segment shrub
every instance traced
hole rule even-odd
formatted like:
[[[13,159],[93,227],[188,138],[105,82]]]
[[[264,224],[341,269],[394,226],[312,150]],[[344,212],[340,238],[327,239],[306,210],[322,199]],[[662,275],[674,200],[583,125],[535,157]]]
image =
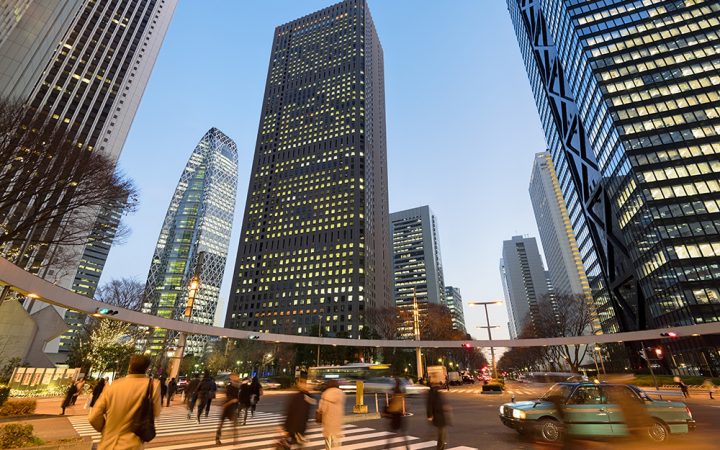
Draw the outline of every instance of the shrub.
[[[6,401],[10,393],[10,388],[2,386],[0,386],[0,406],[2,406]]]
[[[0,407],[0,417],[13,416],[22,416],[34,413],[37,403],[35,399],[10,399]],[[4,448],[1,445],[0,448]]]
[[[28,447],[42,445],[44,442],[33,434],[33,426],[28,424],[16,424],[14,423],[0,426],[0,448],[6,449],[11,448],[15,448]]]

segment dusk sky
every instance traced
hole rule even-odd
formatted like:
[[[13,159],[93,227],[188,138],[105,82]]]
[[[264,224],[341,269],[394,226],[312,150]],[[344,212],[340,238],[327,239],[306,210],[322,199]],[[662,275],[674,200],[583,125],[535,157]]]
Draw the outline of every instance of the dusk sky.
[[[384,51],[390,212],[428,204],[439,219],[445,283],[460,288],[465,302],[503,299],[498,266],[503,240],[517,234],[538,236],[527,188],[534,154],[545,149],[541,127],[506,6],[503,0],[462,1],[368,0]],[[101,283],[120,277],[132,277],[144,283],[164,216],[184,165],[198,141],[210,127],[216,126],[236,142],[239,155],[239,179],[235,219],[218,316],[224,318],[242,222],[274,27],[335,3],[327,0],[276,0],[250,1],[218,0],[186,0],[180,1],[120,159],[120,167],[141,188],[140,209],[125,221],[133,231],[124,244],[112,248]],[[486,338],[485,332],[474,327],[485,323],[482,309],[465,306],[466,326],[475,338]],[[495,338],[508,338],[507,315],[504,305],[491,307],[491,323],[501,327],[493,333]]]

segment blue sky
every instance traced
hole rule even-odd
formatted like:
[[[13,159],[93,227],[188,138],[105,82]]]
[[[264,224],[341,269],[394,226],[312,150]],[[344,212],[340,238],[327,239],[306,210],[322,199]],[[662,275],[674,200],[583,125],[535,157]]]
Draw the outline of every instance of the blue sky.
[[[460,287],[465,301],[503,298],[498,268],[502,241],[517,233],[538,236],[527,189],[534,153],[545,149],[543,134],[504,0],[438,2],[422,0],[369,0],[369,4],[384,50],[385,61],[390,210],[395,211],[429,204],[440,223],[441,246],[446,284]],[[187,158],[203,134],[214,125],[236,141],[239,152],[239,179],[235,221],[221,299],[223,313],[227,301],[246,196],[274,27],[329,5],[332,1],[304,0],[184,0],[179,3],[119,162],[122,170],[135,180],[141,191],[141,209],[126,220],[133,232],[124,244],[112,248],[101,283],[126,275],[144,282],[165,212]],[[484,332],[474,327],[485,323],[481,309],[464,308],[469,332],[480,339]],[[501,326],[494,337],[508,337],[506,307],[493,306],[490,321]]]

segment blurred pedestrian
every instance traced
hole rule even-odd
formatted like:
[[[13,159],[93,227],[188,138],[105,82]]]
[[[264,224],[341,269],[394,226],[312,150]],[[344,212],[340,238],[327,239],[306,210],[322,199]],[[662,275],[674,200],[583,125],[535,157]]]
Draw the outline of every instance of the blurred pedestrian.
[[[208,406],[208,404],[211,400],[212,391],[213,387],[213,382],[208,371],[205,371],[202,379],[199,384],[196,392],[198,404],[197,415],[197,423],[200,424],[200,419],[203,412]]]
[[[185,388],[184,393],[185,400],[188,408],[187,419],[190,419],[197,401],[197,390],[199,386],[201,381],[198,375],[196,373],[192,379]]]
[[[94,429],[102,433],[102,437],[96,448],[100,450],[138,450],[143,448],[143,441],[132,430],[132,425],[135,418],[147,393],[150,383],[152,383],[152,406],[154,419],[158,417],[161,410],[159,381],[151,382],[149,378],[145,375],[151,362],[150,358],[144,355],[131,355],[127,377],[116,380],[106,387],[88,416],[88,420]]]
[[[240,413],[242,416],[242,425],[246,424],[248,412],[251,407],[251,396],[250,379],[245,377],[242,382],[239,389],[239,403]]]
[[[260,398],[263,393],[262,387],[257,376],[254,376],[250,385],[250,394],[251,396],[250,401],[251,409],[250,407],[251,413],[251,417],[254,417],[254,413],[256,409],[256,406]]]
[[[320,401],[318,406],[318,410],[321,421],[326,450],[340,446],[340,440],[342,437],[342,428],[345,405],[346,395],[339,387],[339,382],[336,380],[330,380],[327,384],[326,390],[322,393]]]
[[[226,386],[226,399],[222,406],[222,411],[219,424],[216,433],[216,445],[222,445],[221,438],[222,430],[225,420],[229,420],[234,425],[236,424],[239,399],[239,379],[238,375],[233,373],[229,377],[229,381]]]
[[[107,380],[107,378],[101,378],[98,382],[93,389],[92,394],[92,396],[89,405],[91,407],[93,407],[106,386]]]
[[[315,404],[316,402],[310,395],[307,389],[307,383],[305,379],[298,379],[296,384],[299,391],[292,395],[288,400],[286,407],[286,417],[283,428],[287,435],[285,442],[284,448],[290,448],[294,445],[302,446],[303,442],[305,441],[304,436],[306,431],[310,413],[310,406]]]
[[[710,399],[714,399],[714,396],[715,386],[711,379],[707,378],[703,381],[702,387],[708,391],[709,397]]]
[[[389,419],[389,431],[401,434],[404,439],[405,447],[408,448],[407,437],[405,431],[404,408],[404,402],[405,396],[402,390],[401,382],[399,378],[395,378],[395,385],[392,392],[392,396],[385,409],[384,413],[385,417]],[[390,448],[390,438],[386,443],[386,448]]]
[[[61,415],[65,415],[65,411],[72,403],[73,398],[78,390],[77,382],[72,382],[66,391],[66,394],[63,401],[61,405],[62,410]]]
[[[72,397],[70,405],[74,407],[78,398],[82,393],[85,385],[85,380],[86,379],[82,378],[75,383],[76,385],[76,390]]]
[[[168,382],[167,401],[166,407],[167,406],[169,407],[177,390],[177,382],[175,378],[170,378],[172,379]]]
[[[608,386],[603,389],[607,397],[607,403],[610,404],[618,405],[622,414],[623,421],[631,438],[644,443],[648,435],[648,431],[653,423],[653,419],[648,412],[644,400],[625,386]]]
[[[210,377],[210,390],[208,398],[205,404],[204,413],[205,411],[205,417],[208,417],[210,408],[212,401],[212,400],[216,398],[217,390],[217,385],[213,377]]]
[[[167,394],[167,379],[165,375],[162,375],[159,379],[160,386],[161,392],[161,405],[165,403],[165,398]]]
[[[440,393],[438,385],[432,385],[427,397],[427,418],[437,430],[437,450],[443,450],[445,449],[447,434],[447,427],[451,424],[450,411],[450,407],[446,403],[441,393]]]
[[[689,398],[689,394],[688,385],[684,383],[680,377],[675,377],[674,380],[678,385],[682,393],[685,398]]]

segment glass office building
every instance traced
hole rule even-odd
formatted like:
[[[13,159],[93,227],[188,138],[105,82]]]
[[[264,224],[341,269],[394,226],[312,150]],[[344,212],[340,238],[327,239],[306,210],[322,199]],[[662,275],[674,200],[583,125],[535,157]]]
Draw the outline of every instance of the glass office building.
[[[604,332],[611,332],[685,325],[720,321],[720,63],[720,2],[709,0],[650,1],[646,0],[507,0],[554,164],[555,164]],[[673,369],[679,373],[718,374],[720,367],[717,338],[710,337],[685,338],[667,344],[672,353]]]
[[[382,49],[367,3],[362,0],[347,0],[279,26],[275,30],[245,211],[225,327],[259,331],[306,334],[320,325],[324,334],[357,337],[363,331],[365,307],[389,306],[391,301],[391,276],[388,207],[383,57]]]
[[[170,202],[160,233],[145,286],[143,312],[163,317],[207,325],[213,325],[224,272],[233,222],[237,185],[237,151],[235,143],[218,129],[212,127],[203,137],[191,155]],[[155,330],[144,347],[154,353],[163,352],[167,346],[173,346],[164,330]],[[201,354],[208,336],[189,336],[185,354]],[[189,288],[193,279],[197,281],[197,289]],[[189,317],[184,313],[190,303]]]

